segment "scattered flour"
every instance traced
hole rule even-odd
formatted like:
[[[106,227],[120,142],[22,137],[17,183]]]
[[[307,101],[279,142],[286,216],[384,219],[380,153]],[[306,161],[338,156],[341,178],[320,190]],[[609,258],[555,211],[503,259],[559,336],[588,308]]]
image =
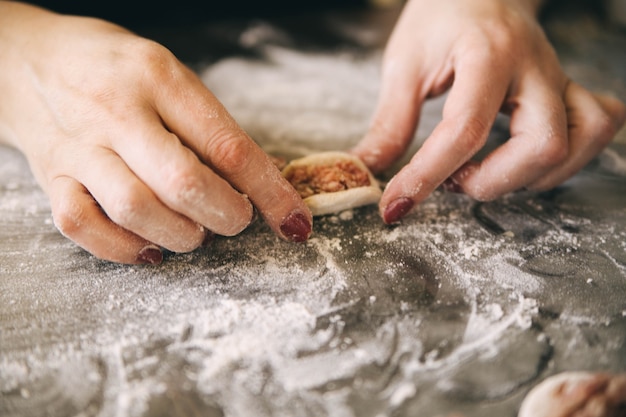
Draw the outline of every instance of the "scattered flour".
[[[189,254],[171,255],[161,268],[125,267],[97,261],[57,234],[49,221],[49,203],[31,178],[24,160],[10,150],[0,148],[0,177],[12,179],[0,191],[0,218],[6,238],[0,258],[0,303],[4,317],[11,317],[16,330],[2,333],[0,393],[15,392],[25,398],[38,394],[35,376],[62,377],[52,368],[95,357],[103,370],[85,360],[77,370],[107,377],[86,379],[84,397],[100,386],[104,400],[102,416],[140,416],[147,412],[150,398],[188,389],[216,402],[231,415],[284,415],[320,411],[315,415],[356,416],[352,402],[359,394],[372,405],[371,415],[391,415],[406,404],[428,396],[438,376],[450,374],[485,351],[498,356],[498,340],[529,332],[551,290],[573,288],[579,278],[590,293],[606,283],[600,277],[584,278],[535,273],[523,268],[533,256],[546,255],[544,269],[580,250],[594,251],[599,242],[614,269],[623,264],[624,232],[609,229],[613,219],[592,219],[567,207],[550,206],[544,211],[544,200],[532,198],[537,234],[529,236],[527,207],[514,198],[489,205],[494,220],[513,220],[503,235],[490,234],[472,215],[472,200],[436,192],[397,227],[383,227],[375,208],[346,211],[319,221],[313,239],[297,248],[277,239],[262,225],[236,238],[219,240],[213,247]],[[246,130],[268,151],[289,154],[352,147],[366,131],[377,98],[380,50],[366,54],[298,52],[284,46],[262,45],[269,39],[288,46],[288,35],[273,27],[259,24],[240,35],[241,46],[259,49],[265,59],[228,58],[202,71],[202,78]],[[439,120],[444,97],[425,107],[417,138],[425,138]],[[609,150],[601,156],[601,165],[618,176],[626,173],[624,158]],[[562,324],[593,326],[598,320],[573,308],[559,318]],[[607,299],[608,306],[626,318],[623,304]],[[535,338],[544,341],[549,337],[542,333]],[[350,265],[366,265],[356,271]]]

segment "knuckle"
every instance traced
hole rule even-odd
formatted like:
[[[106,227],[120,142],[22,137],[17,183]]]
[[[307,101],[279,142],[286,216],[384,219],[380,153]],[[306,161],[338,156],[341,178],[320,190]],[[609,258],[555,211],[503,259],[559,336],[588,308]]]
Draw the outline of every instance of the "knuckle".
[[[202,199],[201,190],[202,192],[202,186],[200,177],[193,169],[191,164],[177,164],[170,167],[167,171],[165,188],[175,197],[177,201],[196,203]]]
[[[236,129],[235,131],[224,132],[215,134],[212,139],[207,144],[206,155],[209,155],[209,159],[217,170],[228,174],[237,176],[238,174],[246,172],[251,161],[253,151],[250,140]]]
[[[540,168],[549,168],[560,164],[566,160],[569,154],[569,148],[567,138],[561,138],[549,137],[544,140],[540,141],[535,148],[535,159]]]
[[[597,143],[602,146],[607,146],[618,132],[615,124],[609,115],[605,113],[603,113],[589,121],[588,132],[589,137],[593,139]]]
[[[167,49],[158,43],[144,38],[140,38],[133,42],[131,46],[130,51],[138,62],[145,62],[160,63],[171,59],[172,55]]]
[[[475,28],[471,33],[467,35],[465,45],[472,53],[473,59],[481,59],[488,62],[497,62],[502,64],[502,57],[504,56],[512,58],[519,45],[510,27],[500,20],[492,20],[494,21],[484,22],[483,26]]]
[[[78,204],[71,199],[63,199],[52,209],[53,221],[58,230],[65,236],[71,238],[77,235],[84,226],[88,223],[87,212],[80,204]]]
[[[469,154],[473,155],[477,152],[485,145],[490,127],[485,119],[484,119],[475,116],[470,118],[463,123],[464,129],[457,137],[456,142],[456,148],[463,153],[469,155]]]
[[[492,22],[486,35],[493,46],[494,50],[508,55],[511,54],[519,43],[518,37],[514,35],[511,27],[500,20],[496,22]]]
[[[492,178],[485,178],[484,173],[479,170],[481,169],[477,166],[466,170],[465,174],[460,176],[455,177],[455,181],[460,187],[463,193],[475,200],[483,202],[491,201],[501,196],[499,189]]]
[[[137,224],[142,219],[146,205],[147,200],[137,187],[129,187],[123,192],[117,195],[115,195],[105,208],[107,215],[113,222],[125,228]]]
[[[406,54],[403,48],[396,44],[390,44],[383,53],[381,65],[381,74],[384,79],[393,79],[406,76],[406,72],[410,70],[413,65],[409,54]]]
[[[177,72],[172,70],[175,68],[177,61],[173,54],[166,48],[158,43],[147,39],[140,38],[130,44],[125,52],[133,58],[129,62],[140,67],[140,71],[146,76],[146,79],[156,82],[160,82],[170,77]]]

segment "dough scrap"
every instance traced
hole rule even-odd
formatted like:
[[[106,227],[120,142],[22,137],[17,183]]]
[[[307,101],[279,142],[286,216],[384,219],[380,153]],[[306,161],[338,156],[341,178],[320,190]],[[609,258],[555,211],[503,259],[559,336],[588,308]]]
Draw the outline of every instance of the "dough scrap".
[[[574,372],[565,372],[548,378],[532,389],[522,403],[518,417],[571,417],[575,416],[598,417],[626,417],[626,374],[613,375],[604,373]]]
[[[345,152],[332,151],[314,154],[293,160],[286,165],[282,172],[283,176],[296,188],[314,216],[319,216],[338,212],[366,205],[377,203],[382,195],[381,187],[373,175],[360,159]]]

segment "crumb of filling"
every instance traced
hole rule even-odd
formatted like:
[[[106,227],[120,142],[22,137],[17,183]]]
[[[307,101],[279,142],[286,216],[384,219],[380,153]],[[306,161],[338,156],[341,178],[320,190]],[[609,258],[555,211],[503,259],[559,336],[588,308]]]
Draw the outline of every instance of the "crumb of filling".
[[[316,194],[336,192],[358,187],[367,186],[371,185],[368,173],[357,166],[353,161],[338,161],[332,165],[310,165],[296,166],[286,175],[286,179],[292,184],[302,198],[306,198]]]

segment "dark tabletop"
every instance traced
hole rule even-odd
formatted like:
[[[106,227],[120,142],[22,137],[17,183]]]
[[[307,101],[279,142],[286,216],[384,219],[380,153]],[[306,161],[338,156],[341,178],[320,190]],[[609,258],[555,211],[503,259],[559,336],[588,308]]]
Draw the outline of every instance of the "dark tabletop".
[[[626,371],[626,138],[622,130],[614,144],[574,178],[550,193],[519,192],[488,203],[478,203],[465,196],[437,191],[398,226],[384,226],[373,206],[316,219],[312,239],[304,244],[283,243],[259,220],[236,238],[217,238],[211,246],[186,254],[168,254],[160,267],[125,266],[99,261],[60,235],[52,224],[49,203],[31,175],[24,159],[14,150],[0,146],[0,416],[443,416],[457,410],[469,417],[513,417],[528,390],[548,376],[566,370]],[[161,41],[192,66],[249,133],[270,153],[293,156],[321,150],[349,148],[366,130],[376,99],[381,48],[398,11],[360,9],[300,15],[137,28],[138,32]],[[570,77],[591,89],[609,91],[626,100],[626,31],[596,16],[571,9],[547,18],[546,25]],[[414,150],[439,120],[443,99],[436,99],[424,110]],[[492,147],[507,137],[507,120],[499,119],[489,142]]]

